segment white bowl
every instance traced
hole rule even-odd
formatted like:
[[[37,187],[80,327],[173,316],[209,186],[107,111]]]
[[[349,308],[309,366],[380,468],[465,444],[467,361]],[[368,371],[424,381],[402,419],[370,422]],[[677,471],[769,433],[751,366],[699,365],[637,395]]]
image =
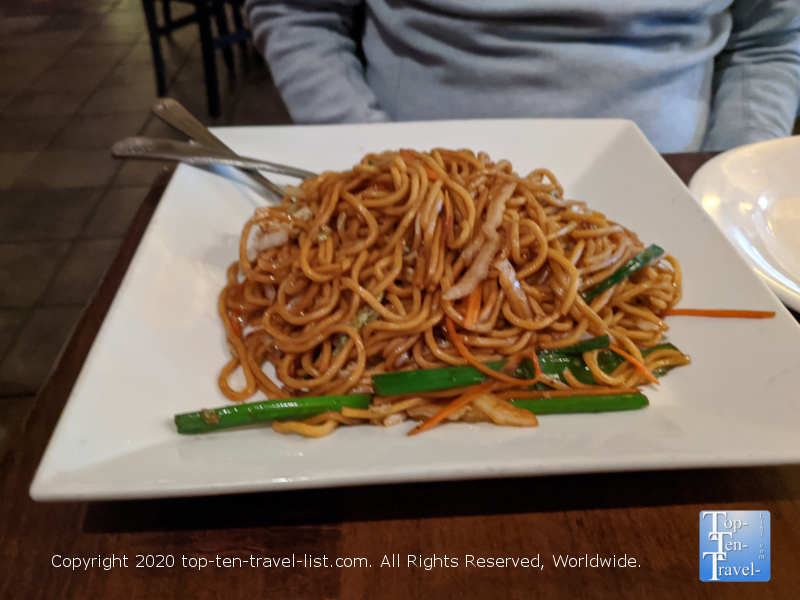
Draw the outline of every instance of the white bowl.
[[[728,151],[712,159],[697,171],[690,183],[690,190],[747,261],[783,302],[795,310],[800,312],[800,137],[790,137],[745,146]]]

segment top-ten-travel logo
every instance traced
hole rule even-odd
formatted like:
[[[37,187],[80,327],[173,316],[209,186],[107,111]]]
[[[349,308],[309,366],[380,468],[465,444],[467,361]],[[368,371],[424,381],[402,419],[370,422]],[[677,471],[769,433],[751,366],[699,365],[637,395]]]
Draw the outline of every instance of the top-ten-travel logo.
[[[766,511],[716,511],[708,510],[700,512],[700,538],[699,542],[700,576],[701,581],[739,582],[743,581],[760,582],[770,580],[770,513]]]

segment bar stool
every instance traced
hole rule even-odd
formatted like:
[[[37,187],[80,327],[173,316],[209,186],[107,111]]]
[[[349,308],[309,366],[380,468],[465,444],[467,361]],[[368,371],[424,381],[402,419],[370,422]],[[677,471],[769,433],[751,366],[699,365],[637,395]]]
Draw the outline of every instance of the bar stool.
[[[242,16],[242,6],[245,0],[161,0],[164,25],[159,25],[156,9],[156,0],[142,0],[151,45],[158,97],[164,97],[167,93],[165,66],[160,41],[160,37],[170,35],[172,31],[196,22],[199,27],[208,110],[210,116],[215,119],[220,113],[219,83],[214,51],[221,48],[226,66],[231,71],[234,66],[232,45],[239,43],[244,63],[248,60],[248,51],[246,41],[251,35],[249,30],[245,27]],[[171,1],[187,3],[194,6],[194,12],[178,19],[172,19]],[[225,5],[231,5],[234,23],[233,32],[229,28]],[[211,20],[212,15],[216,23],[218,36],[212,34]]]

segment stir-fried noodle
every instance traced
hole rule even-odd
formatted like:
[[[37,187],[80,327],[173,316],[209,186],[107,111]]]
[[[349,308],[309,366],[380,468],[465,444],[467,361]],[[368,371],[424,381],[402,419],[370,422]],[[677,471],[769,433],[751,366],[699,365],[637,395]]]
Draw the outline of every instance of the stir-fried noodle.
[[[642,357],[641,349],[657,345],[667,327],[659,315],[674,305],[681,297],[681,271],[678,262],[668,254],[587,302],[581,297],[644,248],[635,234],[579,201],[568,200],[554,175],[542,168],[520,177],[508,161],[493,162],[486,154],[438,149],[428,153],[405,151],[368,155],[349,172],[327,172],[290,189],[280,206],[259,208],[243,228],[238,261],[232,265],[218,304],[232,356],[219,378],[221,391],[233,401],[246,400],[259,389],[270,398],[371,391],[370,376],[383,372],[467,364],[469,357],[485,362],[570,346],[587,337],[609,335],[614,346],[632,357],[610,375],[597,366],[597,350],[583,355],[598,385],[613,388],[630,388],[646,381],[646,371],[687,361],[679,351],[661,350]],[[231,387],[228,377],[240,366],[247,382],[242,390]],[[437,409],[430,394],[415,405],[419,414]],[[267,377],[262,368],[267,361],[275,365],[278,383]],[[568,373],[563,374],[571,387],[587,387]],[[555,388],[565,384],[542,379]]]

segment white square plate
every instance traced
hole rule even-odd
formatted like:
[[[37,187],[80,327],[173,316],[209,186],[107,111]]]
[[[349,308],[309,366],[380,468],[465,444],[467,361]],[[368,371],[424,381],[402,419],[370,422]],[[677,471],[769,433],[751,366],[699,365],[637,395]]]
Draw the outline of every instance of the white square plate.
[[[153,218],[95,342],[54,433],[30,491],[36,500],[142,498],[396,482],[589,472],[788,463],[800,461],[800,327],[743,260],[637,128],[631,122],[616,120],[491,120],[332,126],[221,129],[217,134],[239,153],[318,171],[348,169],[367,152],[406,147],[425,150],[439,146],[487,151],[494,159],[508,158],[520,174],[540,166],[550,168],[563,183],[567,197],[580,199],[637,232],[645,244],[657,243],[678,258],[684,270],[684,307],[776,310],[775,320],[731,320],[671,317],[668,339],[692,357],[692,365],[672,371],[657,389],[646,390],[652,406],[640,411],[594,415],[544,416],[536,429],[512,429],[487,425],[449,424],[413,438],[406,437],[411,422],[389,429],[368,426],[341,429],[321,440],[279,435],[266,428],[190,436],[176,434],[173,414],[226,404],[215,383],[227,353],[215,306],[227,266],[236,259],[240,227],[262,200],[244,185],[209,172],[182,166],[177,170]]]

